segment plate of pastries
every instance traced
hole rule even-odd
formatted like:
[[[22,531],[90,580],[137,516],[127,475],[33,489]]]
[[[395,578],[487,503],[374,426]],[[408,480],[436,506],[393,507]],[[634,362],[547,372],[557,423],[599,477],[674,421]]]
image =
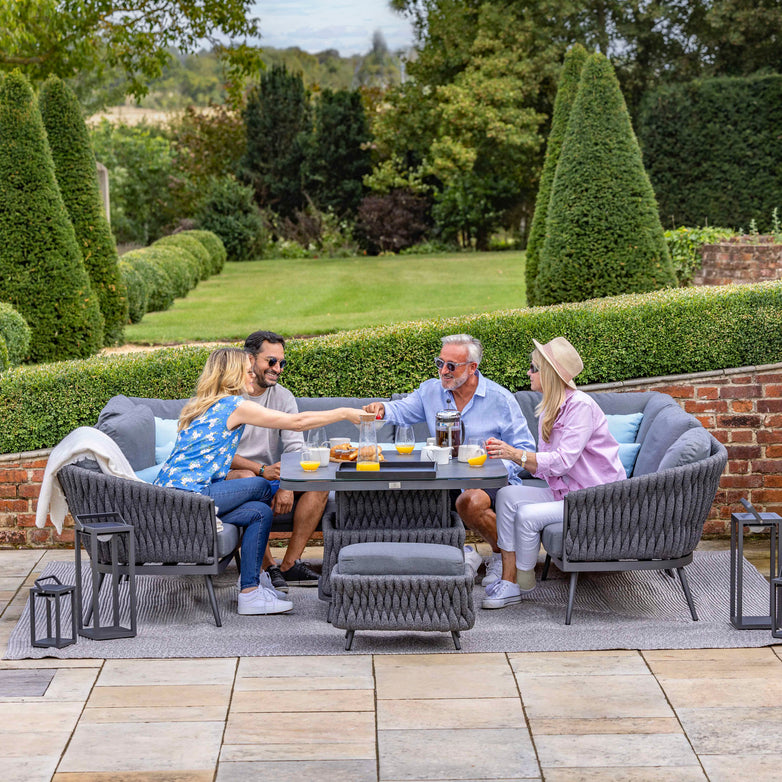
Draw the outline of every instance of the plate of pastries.
[[[330,449],[330,461],[339,463],[344,462],[357,462],[359,454],[359,447],[347,442],[336,445]],[[364,446],[364,450],[367,451],[366,457],[373,458],[374,454],[374,446]],[[379,456],[379,461],[384,461],[381,447],[377,445],[377,449]]]

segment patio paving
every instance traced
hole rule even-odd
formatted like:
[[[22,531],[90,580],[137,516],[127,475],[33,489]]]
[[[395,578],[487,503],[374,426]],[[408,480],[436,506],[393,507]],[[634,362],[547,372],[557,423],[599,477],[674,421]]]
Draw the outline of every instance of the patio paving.
[[[548,782],[649,780],[777,780],[782,762],[782,749],[776,736],[782,725],[782,648],[573,652],[552,653],[294,656],[156,660],[54,660],[0,661],[0,780],[27,782],[229,782],[262,779],[286,782],[314,779],[347,782],[422,782],[426,780],[544,780]],[[27,588],[50,560],[73,558],[70,551],[0,551],[0,644],[5,645],[27,597]],[[318,559],[321,550],[309,548],[304,558]]]

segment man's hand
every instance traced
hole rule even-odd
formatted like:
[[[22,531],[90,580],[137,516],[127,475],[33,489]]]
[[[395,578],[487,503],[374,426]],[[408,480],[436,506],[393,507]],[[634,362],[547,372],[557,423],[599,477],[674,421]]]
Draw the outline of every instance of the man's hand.
[[[294,493],[290,490],[286,490],[278,489],[273,498],[271,505],[274,515],[283,515],[291,511],[293,507]]]
[[[385,416],[385,408],[383,403],[379,402],[375,402],[365,405],[362,409],[366,412],[375,414],[377,419],[383,419]]]
[[[278,480],[280,476],[280,462],[278,462],[273,464],[265,466],[263,472],[262,477],[263,477],[270,481],[274,480]]]

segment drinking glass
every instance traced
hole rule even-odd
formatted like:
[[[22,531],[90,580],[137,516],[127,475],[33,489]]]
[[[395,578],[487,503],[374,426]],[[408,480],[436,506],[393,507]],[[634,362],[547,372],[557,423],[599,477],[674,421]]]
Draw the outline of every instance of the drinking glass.
[[[325,428],[316,428],[318,429],[308,430],[306,437],[306,442],[307,446],[315,448],[325,447],[329,447],[329,443],[325,433]]]
[[[395,436],[395,445],[397,452],[401,455],[407,455],[413,452],[415,445],[415,439],[412,425],[401,425],[396,427]]]
[[[300,466],[305,471],[314,471],[318,469],[320,465],[320,457],[317,452],[310,448],[305,448],[300,453]]]
[[[467,443],[469,451],[469,455],[467,460],[469,467],[482,467],[485,463],[487,458],[487,454],[485,441],[479,438],[469,438]]]

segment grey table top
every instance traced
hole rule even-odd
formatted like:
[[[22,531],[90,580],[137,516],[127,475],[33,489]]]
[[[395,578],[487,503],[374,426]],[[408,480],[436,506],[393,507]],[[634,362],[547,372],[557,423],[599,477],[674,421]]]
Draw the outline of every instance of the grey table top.
[[[304,472],[299,463],[299,453],[283,453],[281,461],[280,488],[296,491],[361,491],[435,489],[499,488],[507,484],[507,472],[502,460],[487,460],[483,467],[474,468],[453,458],[448,464],[436,465],[436,479],[409,480],[390,480],[382,475],[382,470],[372,474],[372,479],[337,479],[336,474],[339,464],[331,463],[311,472]],[[396,461],[420,462],[420,451],[415,451],[407,458],[395,454],[388,459],[389,466]]]

